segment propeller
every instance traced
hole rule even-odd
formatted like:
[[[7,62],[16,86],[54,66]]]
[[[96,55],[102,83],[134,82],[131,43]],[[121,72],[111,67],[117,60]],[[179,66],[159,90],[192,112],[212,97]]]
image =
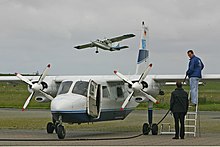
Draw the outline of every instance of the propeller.
[[[43,87],[44,88],[42,84],[41,84],[44,79],[45,78],[47,74],[49,69],[50,69],[50,64],[48,64],[43,73],[40,77],[39,80],[35,83],[33,83],[27,78],[18,73],[15,73],[18,78],[30,86],[33,91],[32,92],[25,102],[24,107],[23,105],[22,111],[24,111],[33,97],[36,92],[40,92],[42,94],[47,98],[51,100],[53,99],[53,97],[49,95],[45,92],[43,91]]]
[[[120,110],[124,110],[124,109],[127,105],[131,99],[134,94],[137,93],[141,93],[147,97],[145,98],[147,98],[153,102],[157,104],[160,103],[157,100],[147,93],[142,90],[145,88],[142,83],[143,81],[149,73],[152,67],[152,64],[149,64],[149,65],[146,69],[141,75],[138,81],[133,82],[130,80],[125,76],[117,71],[114,71],[115,74],[121,79],[125,82],[131,85],[132,91],[125,100],[122,105]]]

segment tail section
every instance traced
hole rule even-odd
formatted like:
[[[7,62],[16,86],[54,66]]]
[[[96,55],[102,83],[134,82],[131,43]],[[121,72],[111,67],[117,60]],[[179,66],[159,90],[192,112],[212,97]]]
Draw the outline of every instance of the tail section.
[[[144,71],[148,66],[149,62],[149,31],[147,27],[145,25],[143,21],[142,23],[142,27],[141,38],[139,48],[138,58],[137,60],[136,75],[139,75],[143,73]]]

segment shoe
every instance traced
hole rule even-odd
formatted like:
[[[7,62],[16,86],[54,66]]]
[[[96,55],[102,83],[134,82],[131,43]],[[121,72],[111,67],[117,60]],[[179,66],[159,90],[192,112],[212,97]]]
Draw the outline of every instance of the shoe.
[[[174,137],[171,139],[179,139],[179,137]]]

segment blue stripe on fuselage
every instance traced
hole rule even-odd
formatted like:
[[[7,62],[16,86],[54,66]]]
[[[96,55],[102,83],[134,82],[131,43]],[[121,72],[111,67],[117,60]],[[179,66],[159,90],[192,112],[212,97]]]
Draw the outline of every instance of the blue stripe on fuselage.
[[[62,121],[64,122],[71,123],[81,123],[92,122],[101,121],[118,120],[122,120],[133,110],[131,109],[126,109],[123,111],[118,110],[114,109],[104,109],[103,111],[102,109],[99,119],[94,119],[90,116],[88,115],[86,110],[82,110],[66,111],[51,111],[52,114],[54,119],[57,120],[58,120],[59,115],[63,116],[62,117]]]

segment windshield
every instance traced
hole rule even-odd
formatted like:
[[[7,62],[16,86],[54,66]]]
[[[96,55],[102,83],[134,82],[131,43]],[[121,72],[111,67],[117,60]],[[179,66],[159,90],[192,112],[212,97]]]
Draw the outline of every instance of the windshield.
[[[72,91],[72,93],[79,94],[84,96],[88,96],[87,95],[88,86],[89,82],[83,81],[77,81],[74,86],[74,87]]]
[[[71,81],[64,81],[66,82],[62,82],[60,86],[58,91],[58,95],[61,94],[69,93],[68,92],[73,82]]]

